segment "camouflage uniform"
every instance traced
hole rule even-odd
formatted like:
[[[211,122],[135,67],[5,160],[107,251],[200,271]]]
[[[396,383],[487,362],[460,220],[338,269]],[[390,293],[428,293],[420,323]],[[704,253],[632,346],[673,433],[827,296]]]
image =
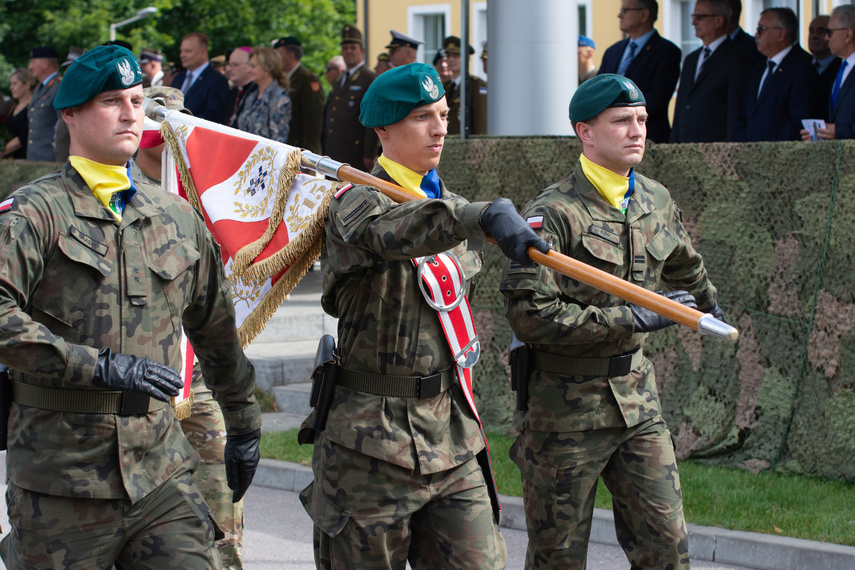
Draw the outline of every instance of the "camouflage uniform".
[[[205,384],[198,362],[194,364],[192,386],[194,399],[189,416],[179,423],[192,448],[199,453],[201,461],[193,477],[206,502],[217,525],[224,534],[224,538],[215,542],[224,568],[242,568],[241,552],[244,523],[243,498],[236,503],[231,502],[233,493],[228,487],[225,473],[224,454],[226,427],[221,409],[217,401],[213,399],[211,391]],[[132,158],[131,163],[131,176],[136,181],[144,181],[156,186],[160,185],[161,181],[147,176]]]
[[[255,370],[244,355],[236,335],[234,309],[224,277],[219,249],[199,216],[186,201],[137,182],[138,193],[127,203],[121,223],[116,221],[69,163],[60,171],[41,178],[15,192],[13,205],[0,216],[0,362],[10,366],[14,382],[59,390],[63,401],[79,391],[84,399],[96,389],[91,383],[99,350],[104,347],[179,369],[181,328],[187,332],[210,385],[219,398],[230,433],[241,434],[261,427],[260,411],[253,395]],[[199,461],[167,403],[152,399],[147,415],[131,415],[58,412],[13,403],[8,424],[7,453],[8,501],[12,532],[2,543],[4,560],[9,567],[67,567],[202,568],[219,567],[208,509],[191,477]],[[60,521],[53,521],[54,513],[66,513]]]
[[[508,263],[500,287],[506,298],[506,313],[517,338],[542,353],[579,358],[604,358],[633,353],[630,373],[619,377],[577,376],[565,360],[566,373],[546,372],[536,364],[530,371],[528,412],[516,411],[515,426],[521,433],[510,453],[522,473],[529,540],[526,568],[585,568],[597,476],[602,476],[612,494],[618,538],[633,568],[688,568],[688,547],[679,480],[670,434],[661,415],[652,364],[641,355],[646,334],[634,334],[633,317],[624,301],[540,266],[531,269]],[[700,310],[712,309],[716,291],[708,280],[701,256],[695,251],[682,224],[681,214],[664,187],[636,173],[635,189],[625,215],[604,201],[578,165],[571,176],[545,190],[524,208],[523,217],[544,216],[540,234],[557,251],[653,291],[660,283],[670,289],[684,289],[695,295]]]
[[[447,391],[426,399],[382,396],[336,387],[325,430],[314,438],[313,481],[300,496],[315,525],[316,562],[319,568],[386,567],[403,568],[408,558],[413,569],[460,568],[503,568],[506,561],[505,544],[495,523],[485,481],[475,456],[485,446],[478,425],[457,382]],[[480,270],[481,262],[477,249],[485,240],[478,220],[487,203],[469,203],[442,188],[443,200],[420,200],[398,205],[369,186],[357,186],[330,204],[322,266],[326,272],[322,302],[325,311],[338,319],[339,351],[343,368],[385,375],[425,376],[451,369],[454,364],[436,312],[424,302],[412,258],[453,249],[469,279]],[[301,430],[301,442],[312,441],[311,415]],[[378,167],[374,174],[389,179],[384,170]]]

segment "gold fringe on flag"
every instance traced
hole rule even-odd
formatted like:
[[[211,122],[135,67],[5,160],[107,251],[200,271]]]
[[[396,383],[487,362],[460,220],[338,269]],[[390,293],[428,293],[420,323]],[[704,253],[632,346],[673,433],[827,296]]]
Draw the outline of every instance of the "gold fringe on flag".
[[[174,398],[171,398],[175,414],[178,420],[180,421],[187,418],[191,415],[191,409],[194,402],[194,393],[191,388],[189,397],[177,403]]]

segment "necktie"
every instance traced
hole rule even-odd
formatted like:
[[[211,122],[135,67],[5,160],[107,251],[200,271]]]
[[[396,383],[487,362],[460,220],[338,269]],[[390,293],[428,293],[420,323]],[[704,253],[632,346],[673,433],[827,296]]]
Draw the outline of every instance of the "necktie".
[[[625,59],[621,63],[618,72],[619,75],[625,75],[625,73],[632,60],[633,60],[638,46],[634,41],[629,41],[629,53]]]
[[[836,105],[836,101],[839,94],[840,89],[844,72],[848,64],[848,61],[844,60],[841,65],[838,72],[833,88],[832,95],[832,111]]]
[[[812,65],[815,69],[819,70],[819,69],[821,65],[820,61],[814,60]]]
[[[349,71],[345,71],[342,75],[341,87],[342,87],[346,84],[349,79],[351,72]]]
[[[761,79],[761,83],[760,87],[758,91],[757,99],[759,100],[763,93],[770,80],[775,68],[776,64],[773,60],[767,60],[767,70],[764,77]]]
[[[697,70],[696,74],[695,79],[699,76],[707,60],[711,54],[711,49],[707,46],[705,46],[702,51],[700,58],[700,64]]]
[[[189,69],[186,73],[184,82],[182,86],[181,90],[185,95],[190,88],[193,82],[193,74]]]

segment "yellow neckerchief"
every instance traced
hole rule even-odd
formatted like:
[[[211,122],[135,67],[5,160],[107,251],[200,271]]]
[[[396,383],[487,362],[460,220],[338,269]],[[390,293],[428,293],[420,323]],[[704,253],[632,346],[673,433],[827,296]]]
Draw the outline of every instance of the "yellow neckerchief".
[[[133,187],[126,166],[104,165],[79,156],[69,156],[69,162],[81,176],[97,198],[114,216],[117,220],[121,221],[125,203],[131,198],[123,192]]]
[[[395,162],[382,154],[378,159],[378,162],[395,182],[402,187],[423,198],[427,198],[428,194],[421,188],[423,177],[410,169]]]
[[[582,153],[580,160],[584,174],[594,186],[603,199],[609,204],[625,213],[627,209],[632,190],[634,179],[634,168],[630,172],[630,176],[626,177],[619,175],[608,169],[592,162]]]

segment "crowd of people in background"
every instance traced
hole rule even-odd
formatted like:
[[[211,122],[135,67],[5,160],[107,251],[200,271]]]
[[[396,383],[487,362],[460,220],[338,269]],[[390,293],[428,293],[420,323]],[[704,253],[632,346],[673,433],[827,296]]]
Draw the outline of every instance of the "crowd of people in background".
[[[645,96],[649,113],[648,139],[659,143],[710,142],[738,142],[848,138],[854,130],[846,100],[854,95],[846,83],[853,62],[848,61],[855,52],[855,6],[842,6],[810,21],[807,51],[798,44],[799,20],[790,8],[769,8],[762,12],[753,36],[740,27],[741,0],[696,0],[690,20],[701,47],[686,55],[654,28],[660,11],[657,0],[623,0],[617,16],[623,39],[605,49],[598,68],[594,38],[578,37],[578,85],[601,73],[616,73],[632,79]],[[208,37],[197,31],[181,38],[179,62],[169,64],[160,50],[144,48],[138,52],[146,87],[173,86],[185,93],[185,106],[196,116],[331,157],[370,172],[380,151],[375,133],[359,124],[358,115],[362,95],[375,78],[390,69],[415,62],[422,41],[390,29],[391,40],[370,68],[361,31],[351,25],[342,30],[341,53],[331,59],[322,73],[328,85],[328,94],[319,76],[302,64],[303,46],[293,35],[272,41],[269,47],[238,46],[210,58]],[[53,46],[33,47],[29,68],[17,68],[8,80],[11,95],[0,110],[10,134],[1,155],[5,158],[63,162],[67,157],[67,135],[52,104],[64,71],[84,50],[72,47],[63,65]],[[460,134],[461,53],[475,54],[472,45],[462,49],[459,37],[447,36],[431,62],[441,79],[450,105],[448,134]],[[487,134],[487,82],[471,73],[466,79],[468,134]],[[484,44],[481,59],[486,74],[488,49]]]

